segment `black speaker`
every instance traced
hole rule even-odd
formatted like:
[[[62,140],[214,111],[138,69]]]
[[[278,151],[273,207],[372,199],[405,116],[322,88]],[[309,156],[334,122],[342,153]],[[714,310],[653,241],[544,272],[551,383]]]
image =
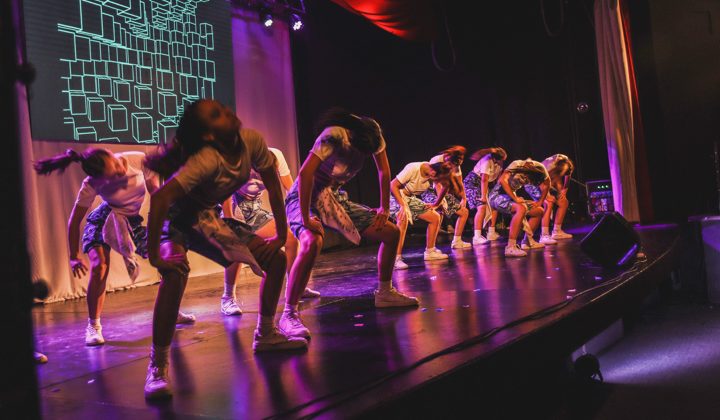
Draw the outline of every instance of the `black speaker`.
[[[594,260],[604,266],[620,266],[625,265],[633,261],[636,255],[640,250],[640,239],[638,234],[627,221],[618,212],[612,212],[604,215],[600,220],[582,240],[580,245],[582,250]]]

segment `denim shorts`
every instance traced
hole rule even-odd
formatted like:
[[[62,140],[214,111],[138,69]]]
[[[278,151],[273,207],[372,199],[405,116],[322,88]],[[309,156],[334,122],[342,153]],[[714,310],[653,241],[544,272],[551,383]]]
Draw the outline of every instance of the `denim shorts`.
[[[419,197],[414,195],[407,197],[407,204],[411,214],[411,217],[413,222],[417,220],[419,216],[427,212],[428,210],[426,207],[426,202]],[[390,196],[390,216],[393,220],[397,220],[397,216],[400,211],[401,207],[399,203],[396,200],[394,196]]]
[[[233,215],[236,219],[244,221],[250,227],[253,232],[256,232],[274,219],[274,217],[272,213],[262,207],[262,201],[260,197],[253,200],[249,200],[237,195],[233,195],[232,201],[233,203]]]
[[[358,232],[361,233],[373,223],[377,214],[372,208],[349,200],[346,192],[338,189],[331,191],[335,198],[345,211]],[[297,188],[292,188],[288,194],[285,201],[287,219],[289,228],[296,238],[300,238],[301,233],[306,229],[302,222],[302,217],[298,192]],[[317,217],[318,213],[311,201],[309,215]]]
[[[103,241],[103,228],[108,217],[112,209],[106,202],[102,202],[99,206],[90,213],[87,218],[82,237],[82,248],[84,253],[88,253],[91,248],[98,246],[106,247],[110,246]],[[147,232],[146,227],[142,225],[143,219],[140,215],[126,217],[130,225],[130,234],[136,249],[136,253],[142,257],[147,259]]]
[[[453,215],[462,208],[460,207],[461,200],[454,195],[447,193],[444,198],[446,204],[446,208],[441,206],[438,210],[444,213],[448,217]],[[432,187],[424,192],[421,196],[423,201],[430,204],[434,204],[437,200],[437,195],[436,191]]]
[[[209,259],[226,268],[233,263],[227,260],[219,248],[207,240],[203,234],[199,232],[193,227],[194,219],[183,213],[175,206],[171,206],[168,217],[163,226],[161,238],[161,243],[166,242],[171,242],[182,246],[187,250],[191,250]],[[256,236],[249,225],[232,218],[223,218],[223,220],[228,226],[237,236],[240,241],[246,244]]]

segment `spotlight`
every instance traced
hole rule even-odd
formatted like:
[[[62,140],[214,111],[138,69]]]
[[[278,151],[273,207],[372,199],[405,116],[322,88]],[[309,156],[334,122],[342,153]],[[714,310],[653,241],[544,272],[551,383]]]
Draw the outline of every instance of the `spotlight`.
[[[260,20],[263,25],[268,28],[272,26],[274,22],[273,19],[272,15],[269,10],[264,9],[259,12]]]
[[[291,26],[294,31],[297,31],[303,28],[304,25],[299,15],[293,13],[293,14],[290,15],[290,20]]]

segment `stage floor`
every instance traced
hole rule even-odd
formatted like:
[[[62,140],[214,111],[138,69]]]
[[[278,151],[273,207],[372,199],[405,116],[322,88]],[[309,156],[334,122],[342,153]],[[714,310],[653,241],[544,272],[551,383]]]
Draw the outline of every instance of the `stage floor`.
[[[387,376],[435,353],[534,312],[566,300],[568,295],[574,295],[624,274],[620,269],[602,269],[581,252],[577,243],[589,228],[569,230],[576,239],[531,252],[527,258],[507,259],[503,257],[504,241],[453,252],[450,261],[426,263],[422,260],[423,246],[413,239],[403,254],[411,269],[394,273],[394,279],[399,289],[419,297],[421,304],[417,309],[374,309],[372,295],[376,282],[376,246],[325,253],[321,256],[310,285],[321,292],[323,297],[301,302],[302,317],[313,335],[307,352],[288,354],[253,354],[251,345],[257,312],[257,277],[246,276],[236,291],[243,302],[243,316],[226,318],[218,312],[223,276],[215,275],[190,280],[181,309],[197,316],[197,324],[178,327],[171,353],[171,375],[175,397],[167,403],[149,404],[144,400],[143,389],[151,337],[151,314],[157,285],[108,294],[102,321],[107,342],[103,347],[85,347],[86,304],[84,299],[36,307],[33,311],[38,349],[49,355],[50,363],[38,367],[43,414],[47,418],[155,418],[168,415],[174,418],[259,418],[277,415],[300,416],[330,407],[323,415],[346,417],[361,413],[463,365],[466,361],[484,357],[559,319],[561,313],[506,329],[474,346],[436,358],[400,375]],[[639,228],[649,265],[663,256],[679,237],[676,225]],[[578,309],[611,287],[586,295],[564,311]],[[450,254],[449,245],[445,237],[438,247]],[[317,399],[314,403],[297,412],[292,409]]]

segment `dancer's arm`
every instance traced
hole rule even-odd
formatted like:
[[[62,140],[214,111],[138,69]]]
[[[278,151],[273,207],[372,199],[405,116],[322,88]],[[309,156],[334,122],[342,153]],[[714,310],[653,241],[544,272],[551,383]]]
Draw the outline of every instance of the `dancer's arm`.
[[[232,197],[228,197],[222,204],[221,206],[223,214],[224,217],[229,218],[233,217],[232,206]]]
[[[148,218],[148,258],[151,264],[159,270],[164,270],[175,271],[183,275],[189,273],[189,264],[185,253],[176,255],[164,256],[160,256],[160,237],[163,224],[167,217],[170,205],[186,195],[185,191],[177,180],[173,177],[164,184],[151,195],[149,215]]]
[[[444,184],[437,183],[437,185],[439,185],[441,189],[437,196],[436,202],[432,204],[428,204],[427,203],[426,208],[438,209],[442,204],[443,200],[447,193],[449,189],[450,188],[446,185],[442,185]]]
[[[380,207],[376,209],[376,217],[374,223],[375,229],[380,229],[384,226],[388,219],[389,215],[390,178],[391,176],[389,162],[387,157],[386,150],[383,149],[381,152],[373,155],[377,170],[380,189]]]
[[[315,174],[322,161],[316,154],[310,153],[303,164],[298,175],[298,190],[302,223],[308,229],[320,235],[324,235],[324,230],[322,225],[318,219],[310,217],[310,203]]]
[[[70,264],[74,277],[80,278],[87,273],[88,269],[83,260],[79,256],[80,226],[81,222],[88,210],[88,207],[79,206],[78,204],[75,204],[72,210],[68,223],[68,239]]]
[[[285,244],[288,230],[287,223],[287,218],[285,209],[281,184],[277,170],[275,166],[271,166],[263,170],[257,170],[266,188],[276,228],[276,233],[273,237],[265,239],[266,246],[260,252],[257,258],[259,263],[268,263]]]
[[[506,171],[500,176],[499,181],[505,192],[511,199],[517,203],[522,204],[526,201],[524,199],[516,195],[514,191],[510,187],[509,182],[510,172]]]
[[[543,204],[545,200],[548,195],[551,183],[550,178],[546,178],[539,186],[539,187],[541,191],[541,197],[535,202],[534,203],[535,206],[542,207],[542,202]]]

